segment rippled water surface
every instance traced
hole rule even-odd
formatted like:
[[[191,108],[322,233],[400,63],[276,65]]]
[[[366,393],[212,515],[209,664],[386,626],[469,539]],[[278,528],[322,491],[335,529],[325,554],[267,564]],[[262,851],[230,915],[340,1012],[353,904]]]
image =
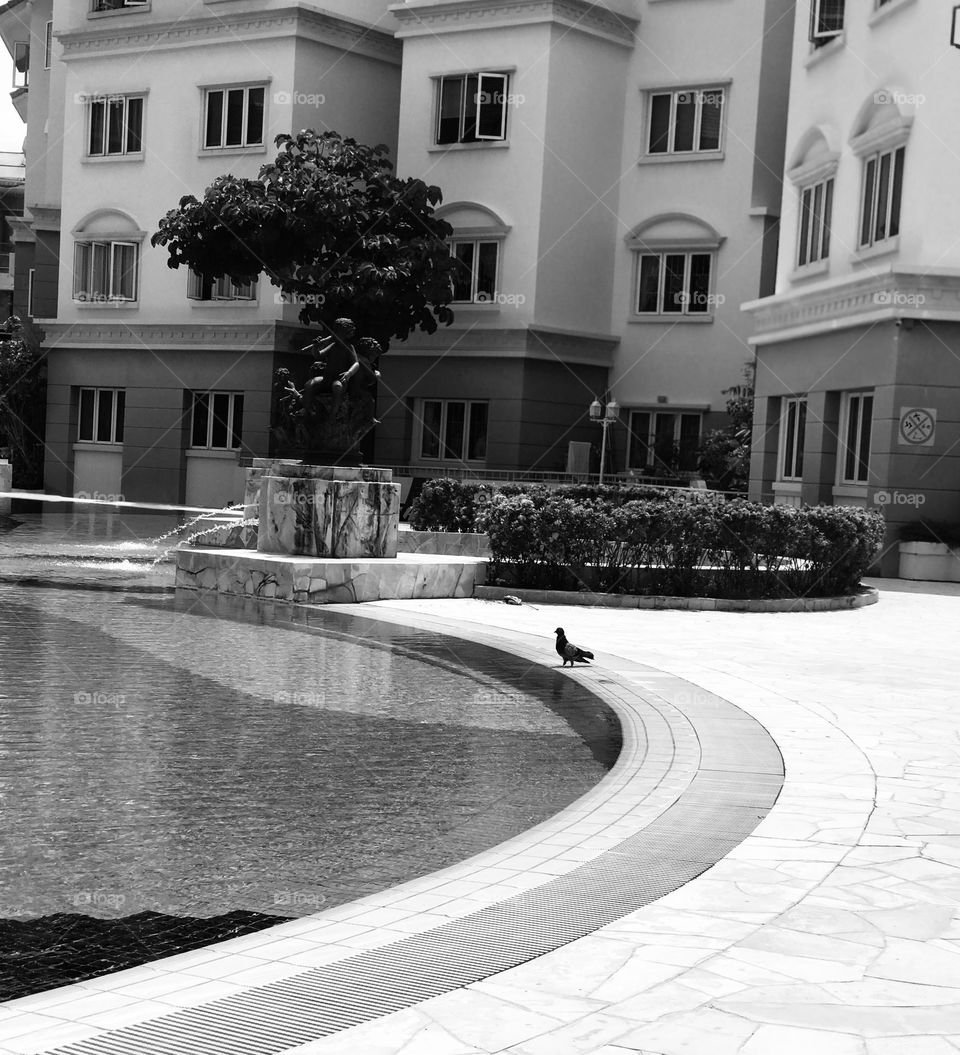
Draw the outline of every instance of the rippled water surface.
[[[128,518],[105,538],[102,518],[79,523],[64,517],[20,518],[0,529],[0,917],[26,919],[72,910],[106,918],[148,910],[204,917],[240,909],[286,916],[311,912],[443,867],[517,834],[558,811],[596,783],[615,760],[619,729],[610,711],[554,668],[546,623],[543,668],[481,646],[322,610],[257,607],[194,594],[136,593],[146,566],[160,551],[135,537],[160,534],[162,524]],[[151,589],[161,589],[163,570],[151,569]],[[105,593],[89,589],[112,581],[121,588]]]

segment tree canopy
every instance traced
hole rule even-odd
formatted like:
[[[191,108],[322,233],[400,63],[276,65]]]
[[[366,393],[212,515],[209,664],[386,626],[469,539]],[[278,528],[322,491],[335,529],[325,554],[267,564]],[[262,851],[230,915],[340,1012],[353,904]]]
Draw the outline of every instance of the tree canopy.
[[[17,316],[12,316],[0,326],[0,448],[9,448],[14,470],[14,480],[17,487],[32,488],[42,486],[44,451],[43,441],[46,405],[46,362],[35,335],[31,330],[26,330]]]
[[[262,168],[256,180],[220,175],[199,199],[188,195],[164,216],[150,242],[168,248],[171,269],[184,265],[209,278],[227,276],[239,285],[263,274],[300,308],[300,321],[327,327],[336,317],[352,317],[360,336],[375,337],[386,352],[390,339],[404,339],[417,328],[428,333],[454,320],[450,309],[452,260],[446,240],[453,229],[433,212],[442,199],[441,190],[418,179],[396,177],[385,146],[369,147],[333,132],[306,131],[276,137],[277,157]]]

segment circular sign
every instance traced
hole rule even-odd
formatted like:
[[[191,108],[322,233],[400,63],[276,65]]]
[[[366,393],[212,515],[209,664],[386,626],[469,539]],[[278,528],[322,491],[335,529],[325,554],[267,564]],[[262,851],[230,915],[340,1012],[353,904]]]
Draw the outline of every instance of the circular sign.
[[[920,408],[914,408],[902,414],[900,424],[900,435],[908,444],[919,445],[927,443],[933,435],[935,424],[933,417],[927,410]]]

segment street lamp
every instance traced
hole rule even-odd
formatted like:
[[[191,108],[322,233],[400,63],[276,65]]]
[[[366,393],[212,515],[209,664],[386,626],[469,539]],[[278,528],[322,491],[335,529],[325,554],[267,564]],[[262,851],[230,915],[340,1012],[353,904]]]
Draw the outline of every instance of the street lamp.
[[[615,400],[608,401],[605,406],[597,398],[590,404],[589,412],[591,420],[600,424],[603,430],[600,462],[599,485],[603,485],[603,480],[607,443],[607,432],[610,425],[619,420],[620,406]]]

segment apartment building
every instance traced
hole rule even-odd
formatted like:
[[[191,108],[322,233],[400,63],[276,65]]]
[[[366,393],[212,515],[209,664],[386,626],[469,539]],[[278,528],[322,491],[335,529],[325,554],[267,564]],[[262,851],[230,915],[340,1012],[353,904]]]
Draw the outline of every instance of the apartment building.
[[[960,53],[952,45],[953,4],[913,0],[804,0],[797,4],[780,247],[775,295],[745,305],[755,325],[757,392],[751,482],[752,496],[785,503],[842,504],[883,510],[889,526],[882,566],[885,574],[897,574],[896,538],[903,525],[921,518],[935,522],[960,521],[960,208],[955,190],[960,174],[960,144],[956,130],[956,100],[960,95]]]
[[[333,0],[321,11],[305,5],[276,2],[165,0],[15,0],[0,10],[0,32],[12,53],[24,39],[33,57],[29,82],[20,90],[28,124],[26,216],[16,237],[33,254],[32,317],[45,336],[48,365],[46,489],[55,493],[97,493],[139,500],[216,505],[236,497],[239,457],[268,454],[272,376],[309,339],[298,323],[296,305],[284,304],[266,280],[243,288],[167,268],[167,252],[148,243],[160,217],[186,194],[199,195],[221,173],[255,177],[279,133],[305,127],[346,129],[360,140],[396,147],[401,47],[391,33],[373,24],[386,17],[386,3]]]
[[[12,0],[0,9],[0,34],[13,55],[33,41],[31,81],[17,90],[28,115],[26,215],[16,236],[33,279],[18,278],[18,295],[43,330],[50,363],[47,489],[208,504],[233,497],[239,457],[270,451],[271,376],[305,340],[292,305],[279,304],[270,284],[241,289],[167,269],[165,252],[148,245],[159,217],[185,193],[199,194],[222,171],[254,176],[278,132],[303,127],[330,128],[395,151],[398,172],[441,186],[457,269],[454,326],[394,343],[382,367],[375,459],[425,476],[451,469],[564,471],[601,439],[588,411],[593,400],[620,402],[607,469],[653,476],[694,474],[701,436],[724,419],[724,389],[740,381],[751,324],[738,305],[773,291],[794,0],[725,0],[722,19],[711,0],[493,0],[326,0],[322,5],[252,0]]]

